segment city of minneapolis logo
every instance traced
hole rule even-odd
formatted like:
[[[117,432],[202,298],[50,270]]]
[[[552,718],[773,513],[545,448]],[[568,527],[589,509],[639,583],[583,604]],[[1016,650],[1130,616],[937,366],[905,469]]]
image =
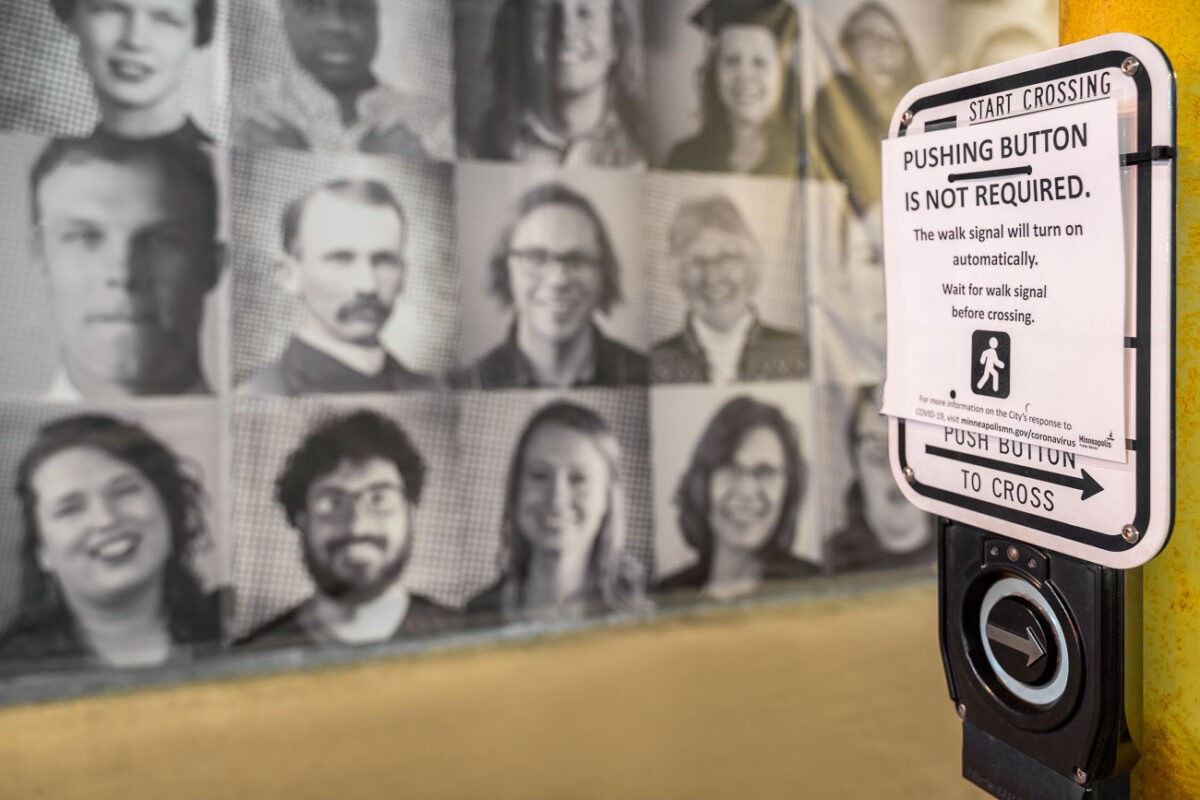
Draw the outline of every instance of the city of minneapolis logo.
[[[1076,437],[1080,445],[1085,448],[1098,450],[1101,449],[1112,449],[1115,445],[1116,440],[1113,432],[1111,430],[1107,436],[1108,437],[1100,438],[1091,437],[1081,434]]]

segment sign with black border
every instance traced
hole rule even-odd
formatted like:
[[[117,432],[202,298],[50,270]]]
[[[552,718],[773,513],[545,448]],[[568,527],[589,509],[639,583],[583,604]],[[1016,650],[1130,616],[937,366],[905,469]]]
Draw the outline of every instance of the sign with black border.
[[[890,458],[893,474],[908,499],[923,510],[1101,565],[1120,569],[1138,567],[1162,550],[1172,530],[1174,504],[1175,166],[1175,90],[1173,69],[1163,52],[1149,40],[1129,34],[1108,35],[917,86],[899,103],[888,134],[894,138],[989,122],[1105,98],[1116,99],[1122,146],[1119,165],[1126,227],[1125,322],[1125,464],[998,438],[970,436],[932,420],[889,419]]]

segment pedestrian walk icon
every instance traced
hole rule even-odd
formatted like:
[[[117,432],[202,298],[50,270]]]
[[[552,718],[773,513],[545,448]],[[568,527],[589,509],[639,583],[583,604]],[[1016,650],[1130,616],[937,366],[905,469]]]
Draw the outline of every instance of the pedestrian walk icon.
[[[1008,334],[1000,331],[986,331],[978,330],[973,333],[972,342],[971,387],[975,394],[992,397],[1005,398],[1009,397],[1011,368],[1010,338]]]

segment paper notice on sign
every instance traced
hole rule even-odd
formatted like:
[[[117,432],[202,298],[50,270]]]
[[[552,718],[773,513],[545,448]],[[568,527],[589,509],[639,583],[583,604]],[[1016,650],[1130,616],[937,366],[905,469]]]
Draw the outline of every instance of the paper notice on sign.
[[[887,326],[887,370],[883,412],[887,414],[1122,462],[1126,460],[1124,329],[1126,298],[1125,246],[1121,202],[1116,102],[1104,100],[984,124],[884,140],[883,145],[883,193]]]

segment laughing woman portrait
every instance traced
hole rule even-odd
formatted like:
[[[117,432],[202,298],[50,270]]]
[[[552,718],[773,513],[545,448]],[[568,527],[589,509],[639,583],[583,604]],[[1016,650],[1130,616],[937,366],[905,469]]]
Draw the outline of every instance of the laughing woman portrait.
[[[206,593],[186,561],[207,532],[203,511],[204,491],[174,453],[139,425],[101,414],[83,414],[45,424],[18,466],[16,488],[25,524],[21,544],[21,597],[16,621],[0,640],[0,660],[87,663],[116,667],[158,666],[197,646],[215,645],[220,633],[219,597]]]

